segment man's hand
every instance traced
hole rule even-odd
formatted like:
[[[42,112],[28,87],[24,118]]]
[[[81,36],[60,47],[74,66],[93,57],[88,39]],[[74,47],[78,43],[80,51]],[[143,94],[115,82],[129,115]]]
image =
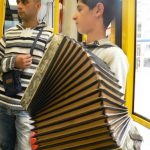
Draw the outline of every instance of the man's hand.
[[[25,69],[31,66],[32,62],[32,58],[30,54],[26,55],[25,54],[23,55],[24,54],[20,54],[16,56],[15,68],[21,69]]]

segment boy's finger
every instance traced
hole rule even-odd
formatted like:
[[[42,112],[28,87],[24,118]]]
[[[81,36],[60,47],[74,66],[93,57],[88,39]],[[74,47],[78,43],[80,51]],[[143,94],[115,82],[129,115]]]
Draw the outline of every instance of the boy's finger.
[[[36,138],[31,138],[31,143],[32,145],[36,143],[37,139],[36,141]]]
[[[32,131],[31,133],[31,137],[33,137],[37,134],[36,133]]]
[[[32,145],[32,150],[37,150],[38,149],[38,145]]]

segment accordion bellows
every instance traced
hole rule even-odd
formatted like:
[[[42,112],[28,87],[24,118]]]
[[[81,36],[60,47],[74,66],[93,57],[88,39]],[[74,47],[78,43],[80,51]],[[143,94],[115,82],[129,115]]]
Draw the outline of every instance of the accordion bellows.
[[[28,88],[26,90],[21,102],[24,108],[29,111],[34,122],[33,124],[36,128],[32,129],[36,132],[37,144],[39,145],[39,149],[44,150],[109,150],[122,147],[130,127],[130,119],[127,108],[124,105],[125,101],[120,98],[124,95],[118,91],[122,88],[118,84],[118,80],[114,77],[114,73],[111,72],[109,67],[100,59],[92,53],[92,52],[81,46],[81,44],[70,38],[62,35],[55,35],[52,39],[50,46],[46,51],[35,73],[32,78]]]

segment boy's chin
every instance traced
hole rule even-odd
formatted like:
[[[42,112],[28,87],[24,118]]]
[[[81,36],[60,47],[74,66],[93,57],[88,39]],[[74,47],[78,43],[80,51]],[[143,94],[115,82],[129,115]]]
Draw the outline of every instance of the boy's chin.
[[[81,30],[79,30],[77,31],[81,34],[85,34],[86,33]]]

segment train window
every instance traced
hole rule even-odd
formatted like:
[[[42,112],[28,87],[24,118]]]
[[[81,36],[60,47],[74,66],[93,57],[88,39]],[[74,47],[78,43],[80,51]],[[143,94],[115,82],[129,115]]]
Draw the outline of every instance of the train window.
[[[150,1],[147,1],[137,0],[136,11],[136,40],[135,47],[136,45],[135,62],[135,77],[134,102],[134,106],[133,113],[143,118],[148,121],[150,121],[150,113],[149,109],[150,105],[149,95],[150,71],[150,28],[150,15],[147,14],[147,12],[149,12]]]
[[[16,1],[12,0],[7,0],[6,3],[6,8],[5,23],[4,30],[6,30],[11,27],[16,25],[19,21],[17,10],[17,8]]]

